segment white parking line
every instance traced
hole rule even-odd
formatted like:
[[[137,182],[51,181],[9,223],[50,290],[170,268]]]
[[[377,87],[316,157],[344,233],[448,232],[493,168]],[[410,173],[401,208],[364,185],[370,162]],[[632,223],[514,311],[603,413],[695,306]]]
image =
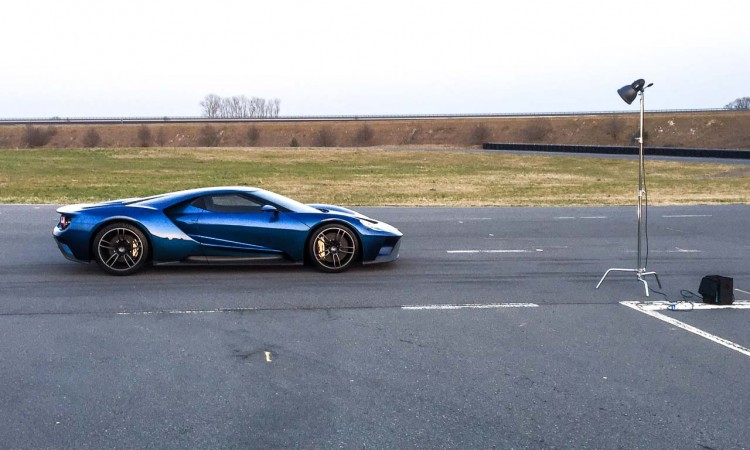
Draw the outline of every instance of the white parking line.
[[[508,249],[488,250],[484,250],[472,249],[470,250],[445,250],[449,254],[469,254],[492,253],[527,253],[542,252],[542,249],[529,250],[519,249]]]
[[[164,314],[173,315],[206,314],[225,313],[247,312],[252,311],[259,311],[259,308],[221,308],[217,309],[195,310],[166,310],[144,311],[120,312],[113,313],[116,315],[130,316],[143,315],[160,315]]]
[[[682,215],[663,215],[660,217],[665,218],[687,218],[706,217],[712,217],[712,215],[708,214],[684,214]]]
[[[699,302],[684,302],[687,303],[691,303],[691,309],[696,310],[706,310],[729,309],[750,309],[750,301],[738,300],[729,305],[717,304],[710,304]],[[661,311],[670,310],[670,305],[674,304],[674,302],[662,301],[655,301],[651,302],[620,302],[623,304],[636,304],[641,309],[651,311]]]
[[[656,311],[669,309],[669,302],[649,302],[625,301],[620,303],[625,306],[653,317],[712,341],[750,357],[750,349],[718,336],[709,333],[668,316],[667,316]],[[695,309],[724,309],[728,308],[737,309],[750,309],[750,301],[738,301],[731,305],[705,305],[701,303],[693,303]]]
[[[483,221],[494,220],[491,218],[479,217],[481,218],[468,218],[460,220],[458,220],[459,225],[460,224],[464,224],[464,222],[469,221]]]
[[[218,308],[214,309],[192,310],[165,310],[143,311],[119,312],[113,314],[120,316],[136,316],[159,315],[185,315],[208,314],[236,313],[266,311],[273,311],[278,309],[272,308]],[[486,309],[509,308],[534,308],[540,306],[534,303],[495,303],[493,304],[456,304],[424,305],[410,305],[386,307],[384,308],[399,308],[403,310],[446,310],[469,309]]]
[[[674,250],[653,250],[653,249],[648,252],[652,253],[700,253],[704,252],[702,250],[694,249],[684,249],[677,247],[676,246]],[[634,250],[627,250],[624,252],[629,253],[635,253],[638,251]]]
[[[469,309],[488,309],[511,308],[535,308],[540,305],[533,303],[499,303],[497,304],[470,304],[426,305],[402,306],[401,310],[446,310]]]
[[[10,204],[6,203],[4,204],[0,204],[0,207],[34,207],[36,208],[42,206],[58,206],[60,205],[41,203],[37,204],[25,203],[18,203]]]
[[[582,216],[578,217],[570,216],[556,216],[558,217],[553,217],[554,220],[565,220],[586,219],[606,219],[609,217],[607,216]]]

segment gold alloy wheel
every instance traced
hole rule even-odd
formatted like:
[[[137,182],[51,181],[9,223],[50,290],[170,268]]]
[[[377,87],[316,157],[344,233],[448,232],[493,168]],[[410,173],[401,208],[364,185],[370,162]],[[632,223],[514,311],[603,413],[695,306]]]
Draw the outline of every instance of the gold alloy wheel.
[[[345,270],[352,264],[357,254],[357,240],[350,229],[342,226],[332,225],[323,228],[316,234],[312,242],[312,254],[319,268],[325,271],[333,272],[337,272]]]

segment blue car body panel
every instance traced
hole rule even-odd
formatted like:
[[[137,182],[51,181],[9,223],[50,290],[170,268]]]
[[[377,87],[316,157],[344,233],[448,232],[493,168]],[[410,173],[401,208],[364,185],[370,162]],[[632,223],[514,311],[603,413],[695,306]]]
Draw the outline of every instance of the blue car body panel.
[[[392,261],[398,259],[401,233],[394,227],[362,215],[352,210],[332,205],[305,205],[269,191],[246,187],[217,187],[188,190],[140,199],[128,199],[92,204],[67,205],[58,209],[70,222],[64,229],[59,222],[52,232],[62,255],[71,260],[90,262],[93,258],[91,251],[93,239],[100,229],[112,222],[128,222],[140,228],[147,236],[151,249],[151,259],[154,264],[185,262],[194,263],[235,263],[281,261],[299,264],[305,260],[306,245],[313,230],[326,223],[341,223],[354,230],[361,245],[361,259],[364,264]],[[223,196],[237,196],[262,206],[264,210],[237,212],[228,207],[224,210],[208,210],[200,203],[202,198],[217,198]]]

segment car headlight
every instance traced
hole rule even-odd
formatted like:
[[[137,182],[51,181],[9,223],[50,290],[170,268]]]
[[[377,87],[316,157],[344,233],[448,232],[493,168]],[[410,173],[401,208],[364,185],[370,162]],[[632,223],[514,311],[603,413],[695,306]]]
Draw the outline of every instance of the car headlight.
[[[387,232],[392,232],[397,231],[395,228],[385,223],[372,220],[364,219],[360,219],[360,223],[367,228],[374,231]]]

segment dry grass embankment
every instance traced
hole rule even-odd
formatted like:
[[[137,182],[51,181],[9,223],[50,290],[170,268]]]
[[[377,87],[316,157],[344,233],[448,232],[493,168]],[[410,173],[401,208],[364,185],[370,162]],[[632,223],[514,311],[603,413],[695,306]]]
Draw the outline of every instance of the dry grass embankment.
[[[95,146],[118,148],[123,147],[188,147],[217,145],[223,147],[289,147],[293,140],[301,147],[363,147],[425,145],[432,146],[469,147],[488,142],[579,144],[590,145],[631,145],[638,130],[638,113],[633,114],[551,117],[525,117],[411,120],[304,122],[271,122],[203,125],[199,124],[169,124],[147,125],[145,133],[141,125],[102,125],[98,126],[66,125],[53,127],[54,133],[43,147],[54,148],[68,148],[85,147],[89,141]],[[750,111],[716,111],[697,113],[647,113],[646,128],[649,146],[750,149]],[[25,126],[0,126],[0,148],[21,148],[29,146],[24,142]],[[92,139],[91,129],[95,131],[100,140]]]

